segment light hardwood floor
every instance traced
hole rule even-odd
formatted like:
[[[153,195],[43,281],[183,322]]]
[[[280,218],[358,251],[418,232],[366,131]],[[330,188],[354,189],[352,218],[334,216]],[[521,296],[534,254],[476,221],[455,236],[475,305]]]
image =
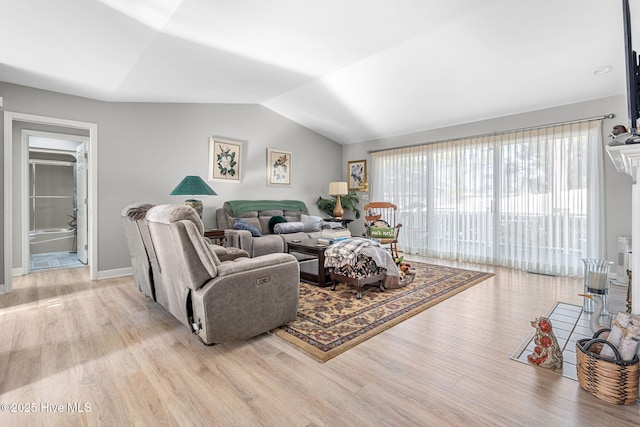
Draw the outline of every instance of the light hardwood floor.
[[[616,406],[601,401],[582,390],[577,382],[508,358],[531,332],[530,320],[549,311],[557,300],[581,305],[581,279],[555,278],[499,268],[426,260],[436,263],[493,272],[497,275],[405,321],[325,363],[320,363],[270,333],[244,342],[205,347],[166,311],[137,292],[131,277],[89,282],[87,268],[36,273],[14,279],[14,292],[0,296],[0,403],[35,404],[35,413],[0,412],[1,426],[147,425],[290,426],[636,426],[640,424],[640,405]],[[624,287],[613,288],[614,299],[623,310]],[[77,404],[86,411],[71,413],[67,404]],[[61,404],[63,413],[52,411]]]

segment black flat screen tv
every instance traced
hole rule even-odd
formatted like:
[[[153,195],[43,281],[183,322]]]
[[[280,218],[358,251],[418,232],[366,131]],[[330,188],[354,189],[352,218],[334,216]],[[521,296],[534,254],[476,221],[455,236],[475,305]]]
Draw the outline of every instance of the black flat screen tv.
[[[637,121],[640,116],[640,79],[639,74],[640,68],[638,64],[638,56],[635,50],[633,50],[631,23],[631,15],[630,11],[629,0],[622,0],[623,8],[624,37],[625,49],[626,74],[628,111],[630,122],[630,131],[634,133],[638,133],[637,126]]]

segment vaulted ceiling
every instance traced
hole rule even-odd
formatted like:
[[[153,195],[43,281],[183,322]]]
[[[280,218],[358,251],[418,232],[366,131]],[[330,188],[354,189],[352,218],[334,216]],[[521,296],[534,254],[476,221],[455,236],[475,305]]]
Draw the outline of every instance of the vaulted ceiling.
[[[205,103],[258,103],[342,144],[437,128],[625,93],[624,53],[621,0],[90,0],[0,0],[0,81],[29,86],[106,101]],[[640,14],[640,0],[631,0],[633,12],[635,3]],[[635,21],[640,36],[640,15]]]

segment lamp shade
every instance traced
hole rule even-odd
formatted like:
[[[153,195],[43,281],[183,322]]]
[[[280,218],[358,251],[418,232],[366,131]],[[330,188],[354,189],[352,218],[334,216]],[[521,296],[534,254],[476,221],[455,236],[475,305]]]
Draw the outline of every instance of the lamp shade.
[[[217,195],[217,193],[206,183],[198,176],[186,176],[173,190],[169,195],[189,195],[193,196],[200,195]]]
[[[347,182],[330,182],[329,187],[329,194],[332,195],[347,195],[348,193],[348,187]]]

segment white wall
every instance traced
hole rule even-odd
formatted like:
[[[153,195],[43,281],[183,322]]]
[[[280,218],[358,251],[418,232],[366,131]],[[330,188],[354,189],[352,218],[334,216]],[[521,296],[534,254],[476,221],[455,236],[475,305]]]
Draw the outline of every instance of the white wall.
[[[367,159],[369,165],[370,156],[367,151],[448,140],[452,139],[505,131],[606,115],[611,113],[615,114],[615,118],[603,120],[603,138],[605,142],[609,141],[608,137],[614,124],[628,124],[626,99],[623,95],[564,106],[477,122],[405,135],[375,140],[344,146],[343,151],[343,164],[350,160]],[[617,256],[617,235],[631,234],[631,178],[627,175],[618,173],[602,147],[605,164],[605,208],[607,259],[616,261]],[[343,172],[343,178],[346,178],[346,168]],[[369,167],[368,173],[372,173]]]

